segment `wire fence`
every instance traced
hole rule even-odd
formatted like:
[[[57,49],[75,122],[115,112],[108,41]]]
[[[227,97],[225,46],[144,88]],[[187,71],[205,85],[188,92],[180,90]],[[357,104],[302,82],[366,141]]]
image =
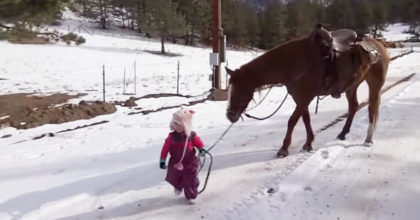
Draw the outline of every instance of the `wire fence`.
[[[71,67],[67,64],[68,67],[58,68],[38,67],[34,64],[34,68],[30,73],[23,69],[8,73],[14,80],[13,85],[17,86],[24,93],[23,83],[26,88],[31,88],[29,92],[37,91],[52,92],[67,92],[92,94],[95,93],[98,100],[102,100],[102,92],[105,88],[105,100],[123,99],[128,96],[134,96],[139,97],[147,94],[168,93],[193,96],[207,92],[212,88],[212,83],[209,79],[211,74],[210,68],[206,68],[205,64],[201,65],[191,64],[189,60],[177,59],[172,58],[163,62],[155,61],[147,62],[143,60],[134,58],[131,62],[119,63],[105,63],[101,65],[97,64]],[[222,79],[227,79],[224,75]],[[22,78],[28,78],[23,81]],[[223,86],[226,82],[223,80]],[[42,83],[44,82],[53,82],[51,83]]]

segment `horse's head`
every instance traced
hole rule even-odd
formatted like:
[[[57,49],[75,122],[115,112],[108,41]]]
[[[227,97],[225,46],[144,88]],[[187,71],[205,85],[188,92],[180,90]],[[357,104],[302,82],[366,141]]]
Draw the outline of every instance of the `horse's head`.
[[[245,76],[247,75],[242,73],[240,69],[233,71],[227,68],[226,69],[227,73],[231,76],[229,80],[228,102],[228,106],[226,115],[230,122],[236,122],[240,117],[253,97],[253,95],[255,88],[255,82]]]

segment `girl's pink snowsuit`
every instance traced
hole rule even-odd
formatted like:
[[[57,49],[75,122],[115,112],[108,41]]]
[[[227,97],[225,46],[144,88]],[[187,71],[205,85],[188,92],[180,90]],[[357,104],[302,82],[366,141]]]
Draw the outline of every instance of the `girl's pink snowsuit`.
[[[188,141],[187,148],[184,158],[182,162],[184,167],[184,169],[180,171],[175,168],[174,165],[179,162],[183,153],[185,142],[186,136],[175,131],[168,134],[168,136],[165,141],[164,145],[161,152],[161,159],[165,159],[169,151],[171,157],[170,157],[168,165],[168,169],[166,179],[171,185],[178,190],[184,190],[185,197],[188,199],[195,199],[198,194],[198,189],[199,181],[197,176],[198,172],[199,161],[195,154],[195,150],[194,147],[201,148],[204,146],[202,140],[192,131]]]

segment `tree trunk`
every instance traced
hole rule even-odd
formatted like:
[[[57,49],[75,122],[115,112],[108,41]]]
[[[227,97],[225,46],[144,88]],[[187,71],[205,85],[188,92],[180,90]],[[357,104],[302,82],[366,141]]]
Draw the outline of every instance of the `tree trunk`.
[[[121,14],[122,24],[122,28],[125,29],[125,21],[124,16],[125,15]]]
[[[165,40],[163,39],[165,38],[164,35],[161,35],[161,53],[164,54],[165,54],[165,50],[164,43]]]
[[[191,26],[190,40],[189,41],[190,45],[194,45],[194,36],[195,26],[193,23]]]
[[[82,8],[83,12],[82,11],[83,15],[84,16],[86,17],[87,13],[86,2],[86,0],[83,0],[82,3],[83,10]]]
[[[376,39],[377,39],[378,26],[375,25],[374,27],[373,34],[373,38]]]
[[[104,0],[99,0],[99,4],[100,16],[100,24],[102,29],[106,29],[106,6]]]

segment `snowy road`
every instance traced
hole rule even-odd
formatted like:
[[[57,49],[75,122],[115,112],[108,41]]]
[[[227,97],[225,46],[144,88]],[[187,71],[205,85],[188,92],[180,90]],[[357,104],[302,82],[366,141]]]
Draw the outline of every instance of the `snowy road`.
[[[104,219],[156,220],[181,219],[186,220],[207,219],[211,220],[280,219],[402,219],[415,220],[420,219],[420,134],[420,49],[415,47],[415,52],[391,62],[385,86],[390,85],[411,74],[417,73],[411,80],[394,87],[382,95],[379,120],[372,149],[362,146],[366,134],[368,117],[366,106],[357,113],[346,141],[337,141],[336,136],[344,125],[342,121],[316,134],[313,153],[299,152],[306,136],[303,124],[300,120],[295,129],[289,157],[281,159],[275,157],[284,137],[288,119],[295,106],[291,99],[287,99],[281,110],[274,117],[264,121],[246,120],[237,122],[212,152],[215,158],[214,165],[206,191],[200,195],[194,205],[188,205],[183,197],[173,195],[173,190],[164,180],[165,172],[158,168],[158,156],[168,131],[168,125],[173,109],[145,115],[128,115],[132,110],[120,107],[115,114],[55,125],[46,125],[26,130],[7,128],[0,131],[0,145],[0,220],[23,219],[52,219],[81,220]],[[0,48],[13,49],[19,48],[0,61],[7,71],[0,72],[2,79],[0,89],[6,93],[42,91],[55,92],[64,88],[69,91],[84,91],[84,88],[97,89],[95,84],[96,74],[84,79],[65,71],[45,74],[44,68],[66,68],[91,62],[86,58],[98,53],[94,65],[114,60],[115,51],[90,50],[89,45],[79,48],[56,46],[18,46],[2,42]],[[195,105],[194,128],[208,147],[218,138],[229,124],[225,117],[226,102],[206,102]],[[183,52],[192,74],[197,75],[184,85],[185,91],[193,91],[198,94],[209,82],[201,79],[208,73],[207,49],[170,46]],[[315,101],[310,106],[313,131],[319,131],[347,111],[347,101],[343,98],[338,100],[328,97],[321,102],[318,114],[314,115]],[[255,116],[267,116],[279,105],[286,91],[284,87],[275,87],[262,105],[251,111]],[[171,88],[173,79],[153,72],[157,66],[149,67],[153,94],[161,88]],[[139,104],[146,109],[158,106],[184,102],[175,96],[165,99],[145,99]],[[236,51],[231,53],[233,69],[258,54]],[[110,39],[103,37],[97,41],[99,47],[109,41],[131,45],[135,42],[141,47],[152,47],[155,43],[142,44],[140,40],[131,42],[124,39]],[[108,123],[62,133],[55,132],[108,119]],[[142,62],[163,62],[163,58],[141,53]],[[110,94],[114,100],[123,97],[118,86],[111,87]],[[365,101],[368,94],[366,85],[362,85],[358,93],[360,102]],[[127,52],[127,59],[116,60],[116,65],[124,66],[135,55]],[[70,50],[84,55],[69,62],[66,58]],[[45,133],[57,133],[54,137],[46,137],[35,140],[31,139]],[[40,49],[39,57],[21,56],[27,52],[33,54]],[[109,78],[119,83],[122,76],[118,73]],[[162,73],[171,73],[168,65],[162,65]],[[200,173],[201,182],[205,177],[206,169]],[[59,86],[54,84],[55,79],[62,79]],[[32,65],[40,71],[31,72]],[[57,57],[44,54],[62,54]],[[51,76],[54,80],[42,80]],[[26,81],[20,85],[22,76]],[[395,54],[401,50],[390,50]],[[94,91],[88,95],[94,97]]]

